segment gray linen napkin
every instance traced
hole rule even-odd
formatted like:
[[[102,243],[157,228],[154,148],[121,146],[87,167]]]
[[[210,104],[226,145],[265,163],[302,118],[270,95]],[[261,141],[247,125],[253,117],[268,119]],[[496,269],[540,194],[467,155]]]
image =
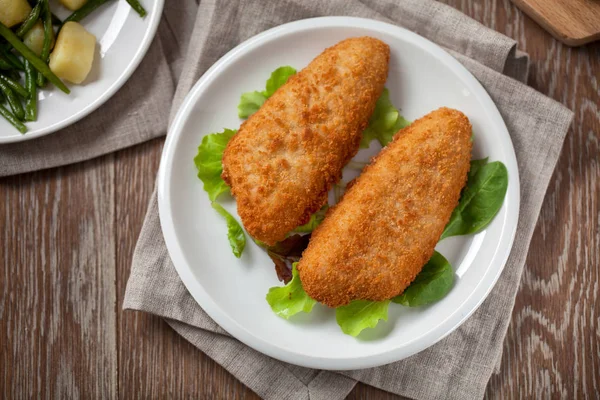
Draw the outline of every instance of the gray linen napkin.
[[[502,348],[530,241],[549,180],[551,176],[573,114],[561,105],[524,85],[527,75],[527,58],[516,51],[514,41],[484,27],[455,10],[430,0],[336,0],[327,2],[292,0],[266,3],[256,0],[203,0],[200,4],[183,71],[179,81],[171,113],[172,118],[187,93],[202,73],[236,44],[268,28],[297,19],[326,15],[345,15],[366,17],[394,23],[412,30],[445,47],[479,79],[496,103],[508,127],[516,151],[521,181],[521,207],[516,240],[503,274],[485,302],[458,330],[428,349],[407,359],[381,367],[354,371],[337,372],[313,370],[284,363],[258,353],[230,336],[205,314],[184,287],[170,261],[163,239],[158,216],[156,194],[152,198],[135,253],[123,308],[145,311],[164,317],[176,331],[223,366],[263,398],[310,399],[339,399],[346,396],[358,380],[385,390],[413,398],[442,399],[481,398],[490,377],[500,360]]]

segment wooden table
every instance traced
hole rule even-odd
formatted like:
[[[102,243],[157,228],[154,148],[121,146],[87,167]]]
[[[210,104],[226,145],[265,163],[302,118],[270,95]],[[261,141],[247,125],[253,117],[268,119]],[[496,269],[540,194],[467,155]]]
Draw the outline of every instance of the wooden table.
[[[0,180],[0,258],[5,265],[0,278],[0,398],[54,397],[59,398],[258,398],[230,374],[175,333],[158,317],[121,310],[132,254],[154,183],[163,143],[162,139],[79,164]],[[537,225],[505,344],[501,373],[490,380],[487,398],[548,397],[580,398],[600,391],[600,44],[574,49],[560,44],[507,0],[449,0],[445,1],[486,25],[516,39],[520,48],[531,55],[530,85],[575,111],[575,122],[567,137]],[[397,397],[359,383],[349,398],[391,399]]]

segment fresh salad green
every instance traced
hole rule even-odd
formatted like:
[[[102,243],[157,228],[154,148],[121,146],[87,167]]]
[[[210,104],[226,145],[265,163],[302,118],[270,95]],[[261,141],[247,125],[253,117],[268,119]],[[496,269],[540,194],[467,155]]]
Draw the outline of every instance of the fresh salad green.
[[[231,249],[234,255],[238,258],[240,258],[245,247],[246,243],[246,239],[245,234],[241,226],[238,221],[219,204],[216,202],[212,202],[211,205],[219,214],[225,218],[227,225],[228,230],[227,234]]]
[[[374,328],[380,320],[388,321],[388,308],[391,300],[382,301],[378,302],[365,300],[355,300],[347,305],[336,308],[336,321],[344,333],[352,336],[356,336],[366,328]]]
[[[379,99],[377,100],[375,109],[370,119],[368,127],[365,129],[360,145],[361,148],[368,148],[372,140],[377,139],[382,146],[386,146],[392,139],[395,133],[411,123],[399,114],[399,110],[395,108],[390,99],[388,89],[385,88]]]
[[[459,204],[453,212],[450,219],[440,239],[458,235],[474,234],[481,231],[491,222],[502,206],[508,185],[508,173],[504,164],[499,161],[488,163],[486,159],[472,161],[467,183],[461,194]]]
[[[267,99],[263,93],[256,91],[251,92],[242,93],[238,107],[238,116],[243,119],[247,118],[251,115],[258,111],[258,110],[264,103]]]
[[[297,72],[295,68],[288,66],[283,66],[273,71],[270,77],[266,83],[266,89],[262,92],[267,98],[274,94],[277,89],[285,84],[289,78]]]
[[[278,315],[286,319],[300,312],[310,313],[317,301],[308,296],[304,290],[300,281],[299,274],[297,270],[297,262],[292,265],[292,279],[284,286],[272,287],[267,294],[266,299],[274,312]]]
[[[436,250],[430,260],[428,261],[412,283],[402,294],[392,299],[393,302],[406,306],[413,307],[422,306],[436,302],[441,299],[452,289],[454,282],[454,272],[448,260],[438,252]]]
[[[203,137],[196,156],[194,162],[198,170],[198,176],[204,184],[204,189],[208,194],[210,200],[215,201],[219,195],[228,191],[229,187],[221,177],[222,169],[223,171],[222,162],[223,153],[229,140],[235,135],[236,130],[224,129],[223,132],[209,134]]]
[[[324,219],[329,206],[327,203],[321,209],[313,214],[310,219],[307,223],[296,228],[293,232],[298,233],[308,233],[313,231]]]
[[[293,75],[296,74],[296,70],[292,67],[288,66],[284,66],[274,70],[266,83],[266,87],[264,91],[256,91],[244,93],[242,94],[238,108],[238,116],[243,119],[247,118],[258,110],[266,100]]]

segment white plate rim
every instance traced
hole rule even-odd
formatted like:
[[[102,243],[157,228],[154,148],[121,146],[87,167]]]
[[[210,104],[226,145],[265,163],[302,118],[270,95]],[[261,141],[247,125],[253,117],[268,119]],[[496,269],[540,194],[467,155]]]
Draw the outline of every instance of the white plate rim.
[[[337,17],[318,17],[291,22],[267,30],[243,42],[227,53],[208,69],[192,88],[182,103],[171,125],[164,147],[158,174],[157,190],[159,217],[166,246],[173,264],[182,281],[193,298],[212,319],[234,337],[257,351],[279,360],[304,367],[331,370],[350,370],[375,367],[398,361],[422,351],[438,342],[455,330],[478,309],[496,284],[510,255],[516,232],[520,207],[520,184],[516,157],[509,132],[496,106],[485,89],[469,71],[445,50],[427,39],[409,30],[390,24],[365,18]],[[462,312],[455,312],[434,329],[396,349],[366,356],[331,359],[300,354],[289,348],[278,347],[259,337],[255,336],[221,310],[219,306],[196,279],[178,243],[174,222],[171,215],[170,182],[168,178],[177,142],[187,120],[203,90],[220,68],[237,58],[252,51],[256,47],[282,34],[326,27],[344,27],[348,26],[379,30],[398,34],[437,56],[453,72],[476,88],[486,110],[492,114],[493,124],[505,134],[503,139],[508,146],[508,159],[503,160],[511,174],[505,201],[507,211],[500,238],[501,243],[497,247],[491,264],[498,265],[494,274],[487,273],[460,308]],[[499,255],[500,248],[505,251]]]
[[[21,142],[41,137],[56,132],[69,126],[81,120],[96,110],[112,97],[129,79],[134,73],[146,54],[150,46],[157,31],[161,18],[165,0],[154,0],[154,5],[151,11],[147,11],[148,25],[140,46],[129,64],[122,73],[102,95],[82,109],[61,121],[38,130],[34,132],[6,137],[0,136],[0,144]]]

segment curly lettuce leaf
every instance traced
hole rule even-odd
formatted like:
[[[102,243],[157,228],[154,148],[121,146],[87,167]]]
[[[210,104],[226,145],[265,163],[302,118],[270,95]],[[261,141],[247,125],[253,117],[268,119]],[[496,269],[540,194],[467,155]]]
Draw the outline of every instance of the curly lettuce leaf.
[[[240,102],[238,106],[238,114],[239,118],[245,119],[257,111],[267,99],[267,98],[262,92],[255,91],[251,92],[243,93],[241,96]]]
[[[221,177],[222,169],[222,161],[223,153],[228,142],[235,134],[237,130],[224,129],[224,131],[219,133],[214,133],[204,136],[200,145],[196,156],[194,162],[198,170],[198,176],[204,184],[203,188],[208,193],[210,201],[213,201],[221,194],[229,190],[229,186],[225,183]]]
[[[237,220],[230,215],[221,205],[215,202],[212,202],[211,205],[219,214],[225,218],[227,225],[228,230],[227,234],[231,249],[234,255],[238,258],[240,258],[245,247],[246,243],[246,238],[243,230]]]
[[[329,206],[327,203],[321,209],[311,215],[310,219],[307,223],[296,228],[293,232],[298,233],[309,233],[313,231],[324,219]]]
[[[289,78],[297,72],[292,66],[282,66],[273,71],[270,77],[267,81],[265,90],[260,92],[256,91],[244,93],[241,96],[240,102],[238,106],[238,116],[243,119],[247,118],[258,110],[270,96],[274,94],[277,89],[287,82]]]
[[[428,261],[412,283],[405,289],[403,293],[392,299],[393,302],[410,307],[415,307],[430,304],[438,301],[447,295],[454,285],[454,272],[450,264],[446,258],[436,251],[429,261]]]
[[[368,148],[371,141],[377,139],[382,146],[386,146],[392,139],[394,135],[399,130],[409,125],[411,123],[403,118],[398,111],[393,105],[389,97],[389,90],[386,87],[376,103],[375,109],[369,121],[369,124],[363,133],[360,145],[361,148]]]
[[[387,300],[378,302],[366,300],[356,300],[347,305],[336,308],[336,321],[344,333],[355,337],[367,328],[373,328],[378,324],[379,320],[387,321],[388,317],[388,308],[391,300]]]
[[[274,313],[286,319],[300,312],[310,313],[317,301],[309,297],[304,290],[300,281],[299,274],[297,268],[297,263],[294,263],[292,269],[292,280],[284,286],[272,287],[266,295],[266,299]]]
[[[289,66],[282,66],[273,71],[270,77],[266,83],[266,90],[262,92],[267,98],[274,94],[277,89],[285,84],[289,78],[297,72],[293,67]]]

